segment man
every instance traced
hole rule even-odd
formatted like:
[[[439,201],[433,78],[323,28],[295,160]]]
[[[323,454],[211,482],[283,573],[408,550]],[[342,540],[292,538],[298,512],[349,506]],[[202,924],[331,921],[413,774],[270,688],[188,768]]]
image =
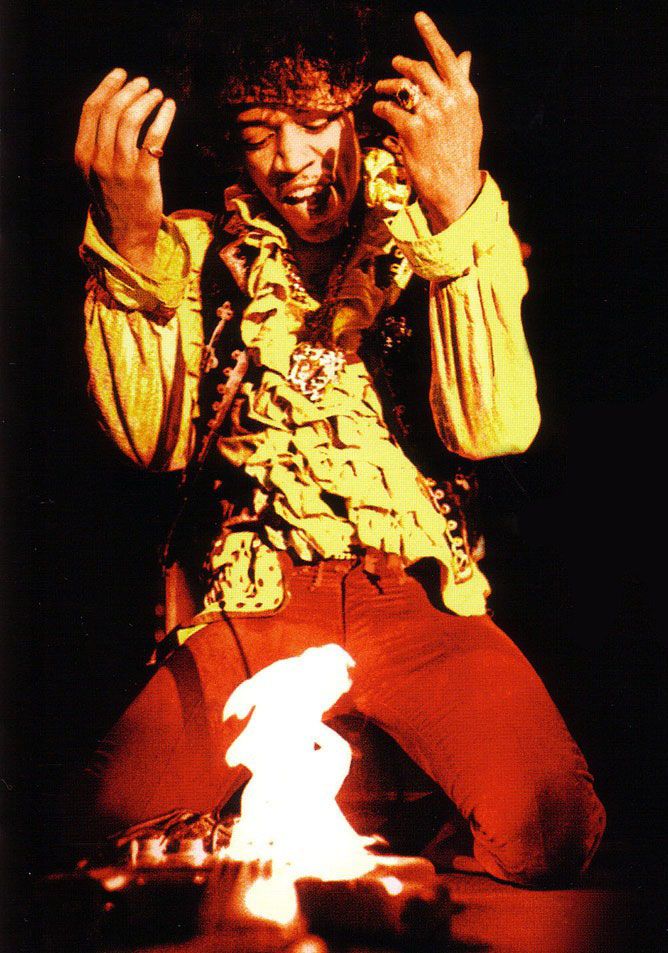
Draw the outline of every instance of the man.
[[[519,249],[498,187],[478,166],[482,129],[476,94],[469,80],[470,52],[456,56],[426,13],[414,16],[428,62],[395,56],[396,76],[376,83],[373,113],[391,126],[393,154],[377,147],[362,152],[355,113],[365,91],[360,55],[335,39],[352,28],[345,19],[327,33],[290,17],[288,4],[263,51],[256,35],[205,59],[219,123],[226,122],[244,169],[219,216],[194,211],[163,217],[160,166],[176,105],[142,78],[129,80],[124,70],[112,70],[85,103],[76,148],[76,159],[97,199],[82,249],[92,273],[86,311],[91,387],[104,426],[124,453],[143,467],[186,470],[184,506],[171,535],[167,566],[189,563],[191,612],[171,584],[169,617],[177,647],[108,735],[93,767],[94,815],[106,832],[180,806],[202,811],[230,797],[244,777],[225,766],[224,755],[238,729],[220,720],[225,701],[240,682],[270,663],[334,641],[344,646],[356,662],[353,687],[340,710],[355,710],[379,725],[440,785],[470,824],[478,866],[498,878],[528,885],[572,878],[589,863],[605,824],[586,764],[534,670],[485,613],[487,588],[464,517],[465,477],[438,483],[450,461],[523,452],[539,427],[534,374],[521,326],[520,305],[527,286]]]

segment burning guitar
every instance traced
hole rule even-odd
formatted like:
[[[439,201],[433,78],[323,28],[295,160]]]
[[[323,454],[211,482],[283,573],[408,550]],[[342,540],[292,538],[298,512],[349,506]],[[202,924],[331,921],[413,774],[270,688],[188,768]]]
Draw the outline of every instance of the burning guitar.
[[[251,717],[225,757],[231,768],[243,763],[253,774],[242,795],[241,814],[233,829],[227,854],[232,860],[271,862],[272,877],[281,896],[287,896],[286,884],[308,876],[325,881],[349,880],[363,876],[376,866],[379,859],[367,850],[377,839],[360,837],[348,823],[335,799],[350,769],[351,751],[348,742],[321,721],[323,716],[352,685],[348,670],[356,664],[347,652],[336,644],[308,649],[299,656],[277,661],[240,685],[231,695],[224,709],[223,719]],[[275,901],[266,882],[263,891],[270,905],[269,918],[276,915]]]
[[[429,928],[437,894],[433,866],[422,858],[389,856],[369,849],[384,842],[380,838],[358,836],[335,800],[351,766],[351,745],[321,720],[351,686],[352,657],[337,644],[329,644],[271,664],[238,686],[224,705],[223,718],[248,719],[225,755],[229,766],[245,765],[252,773],[242,795],[240,817],[229,818],[221,807],[203,815],[180,810],[133,827],[115,839],[116,849],[125,851],[125,860],[102,866],[81,861],[75,877],[98,885],[111,916],[118,906],[118,920],[146,923],[146,898],[182,887],[184,905],[190,891],[200,910],[195,916],[199,931],[221,937],[220,953],[263,953],[295,943],[291,950],[303,952],[298,942],[307,929],[319,934],[338,933],[412,935]],[[161,916],[173,913],[173,900],[166,905]]]

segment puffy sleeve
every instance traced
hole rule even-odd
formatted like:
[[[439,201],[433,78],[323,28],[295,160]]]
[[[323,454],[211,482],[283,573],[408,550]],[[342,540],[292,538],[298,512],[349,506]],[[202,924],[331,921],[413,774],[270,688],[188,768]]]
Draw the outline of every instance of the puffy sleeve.
[[[483,188],[467,212],[442,232],[433,236],[417,202],[401,210],[388,226],[416,274],[430,281],[430,316],[432,373],[430,399],[436,427],[446,447],[459,455],[474,459],[523,452],[534,439],[540,422],[534,370],[522,326],[521,302],[529,287],[518,240],[510,226],[507,207],[494,180],[486,173]]]
[[[121,450],[139,466],[159,470],[183,469],[193,449],[193,419],[196,415],[202,342],[201,301],[199,291],[201,264],[210,236],[204,213],[178,213],[175,217],[162,219],[151,276],[138,272],[104,241],[89,214],[80,253],[92,276],[87,283],[85,351],[89,369],[89,388],[97,408],[101,425]]]

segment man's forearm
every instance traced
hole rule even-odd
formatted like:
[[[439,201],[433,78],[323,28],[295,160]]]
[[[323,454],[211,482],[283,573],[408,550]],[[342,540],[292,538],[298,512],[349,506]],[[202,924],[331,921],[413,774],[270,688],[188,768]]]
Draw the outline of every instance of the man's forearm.
[[[119,448],[139,466],[158,469],[183,469],[192,451],[193,423],[197,405],[202,338],[200,293],[186,294],[186,288],[194,283],[193,249],[199,261],[209,241],[208,223],[203,216],[179,225],[165,219],[156,248],[153,277],[142,273],[105,242],[89,217],[81,253],[94,274],[86,303],[86,354],[90,371],[90,391],[96,403],[102,425]],[[183,232],[192,233],[192,241],[186,243]]]
[[[521,306],[528,284],[518,241],[509,224],[507,208],[496,184],[487,173],[482,189],[468,210],[441,233],[431,234],[423,214],[414,206],[398,214],[389,227],[416,273],[430,282],[430,322],[432,345],[432,375],[431,402],[437,428],[447,448],[465,457],[478,458],[524,451],[535,435],[539,421],[534,370],[522,327]]]

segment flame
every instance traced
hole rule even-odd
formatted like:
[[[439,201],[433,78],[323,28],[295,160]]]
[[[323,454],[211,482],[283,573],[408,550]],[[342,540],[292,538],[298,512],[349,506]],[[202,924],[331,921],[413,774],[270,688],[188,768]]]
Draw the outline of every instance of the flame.
[[[192,866],[202,866],[208,860],[210,855],[205,848],[202,838],[196,838],[182,846],[182,860]]]
[[[391,875],[379,877],[379,881],[390,896],[398,896],[403,890],[403,883],[396,877]]]
[[[130,864],[133,866],[158,866],[165,862],[166,858],[165,852],[166,848],[166,840],[162,837],[151,837],[140,841],[134,837],[130,842]]]
[[[165,852],[166,842],[161,838],[150,838],[147,843],[146,852],[152,861],[157,864],[163,862],[165,859]]]
[[[251,883],[244,896],[244,902],[247,909],[254,916],[263,919],[269,919],[281,925],[288,925],[296,919],[298,912],[298,900],[294,882],[290,877],[272,875],[268,877],[259,877]]]
[[[322,722],[322,716],[352,685],[348,670],[354,666],[353,658],[338,645],[330,644],[272,664],[242,684],[232,693],[224,709],[223,718],[251,716],[238,738],[230,745],[225,759],[230,766],[244,765],[253,773],[242,795],[241,814],[234,827],[226,854],[233,860],[271,862],[271,876],[254,881],[246,895],[245,902],[253,914],[285,924],[285,917],[296,914],[295,880],[306,876],[324,880],[348,880],[363,876],[376,866],[377,860],[367,849],[376,839],[360,837],[346,820],[335,799],[350,768],[351,748],[345,740]]]
[[[130,879],[126,874],[117,874],[108,877],[102,880],[102,885],[107,891],[111,892],[120,890],[128,884]]]

